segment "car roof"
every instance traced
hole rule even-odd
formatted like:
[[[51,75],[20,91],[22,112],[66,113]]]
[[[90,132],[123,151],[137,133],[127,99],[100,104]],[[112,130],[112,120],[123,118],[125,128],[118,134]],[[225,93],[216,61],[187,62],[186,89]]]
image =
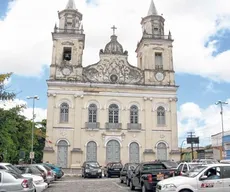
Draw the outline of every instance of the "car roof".
[[[0,165],[6,166],[7,165],[12,165],[9,163],[0,163]]]

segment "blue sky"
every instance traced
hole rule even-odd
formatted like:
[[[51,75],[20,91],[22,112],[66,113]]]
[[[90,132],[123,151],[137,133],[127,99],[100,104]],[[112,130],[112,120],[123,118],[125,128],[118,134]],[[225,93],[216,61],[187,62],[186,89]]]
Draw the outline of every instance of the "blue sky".
[[[219,82],[211,80],[211,78],[203,77],[199,75],[192,75],[195,73],[190,73],[186,71],[188,73],[176,72],[176,82],[179,86],[178,93],[178,110],[184,103],[192,103],[197,104],[200,108],[205,109],[214,104],[218,100],[226,100],[230,98],[229,91],[230,83],[223,81],[219,81]],[[18,93],[17,98],[22,100],[26,100],[26,97],[29,96],[38,95],[40,98],[40,100],[36,102],[36,107],[45,109],[47,105],[47,95],[46,97],[47,88],[46,81],[49,77],[49,63],[43,63],[46,64],[43,68],[41,75],[37,76],[28,77],[21,75],[13,75],[10,82],[9,86],[9,90],[13,90],[14,92]],[[208,41],[204,42],[203,46],[207,47],[209,42],[213,42],[215,39],[216,50],[214,50],[212,55],[215,57],[228,50],[230,50],[230,29],[220,29],[214,33],[209,33]],[[7,10],[8,0],[0,0],[0,19],[4,19]],[[218,26],[220,25],[222,21],[220,18],[213,22]],[[95,50],[95,55],[98,55],[98,53],[101,48],[101,43]],[[32,103],[30,100],[28,103],[28,107],[32,107]],[[205,123],[203,121],[199,121],[199,126],[201,126]],[[86,33],[86,39],[92,37],[88,37]],[[85,50],[90,48],[89,47],[85,47]],[[189,65],[186,63],[184,63],[184,66]],[[183,122],[187,122],[186,118]],[[49,32],[50,38],[51,42],[51,36]],[[106,34],[108,32],[103,32]],[[179,142],[180,144],[181,137]],[[213,67],[211,65],[209,67]],[[177,39],[174,40],[177,41]]]

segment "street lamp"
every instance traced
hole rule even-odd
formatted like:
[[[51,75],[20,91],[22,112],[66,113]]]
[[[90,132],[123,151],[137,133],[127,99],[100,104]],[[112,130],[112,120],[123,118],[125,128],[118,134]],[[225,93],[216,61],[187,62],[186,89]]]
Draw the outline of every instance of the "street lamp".
[[[222,159],[224,155],[223,155],[225,151],[224,148],[224,140],[223,142],[224,131],[223,116],[223,105],[228,104],[227,102],[224,102],[220,100],[214,104],[219,105],[220,105],[221,112],[220,110],[221,118],[222,132]]]
[[[32,99],[33,101],[33,110],[32,115],[33,113],[32,122],[32,127],[31,142],[31,151],[30,155],[31,161],[31,165],[33,162],[34,155],[33,150],[34,136],[34,122],[35,116],[34,112],[35,104],[35,100],[39,100],[39,98],[36,94],[35,96],[27,96],[27,99]]]

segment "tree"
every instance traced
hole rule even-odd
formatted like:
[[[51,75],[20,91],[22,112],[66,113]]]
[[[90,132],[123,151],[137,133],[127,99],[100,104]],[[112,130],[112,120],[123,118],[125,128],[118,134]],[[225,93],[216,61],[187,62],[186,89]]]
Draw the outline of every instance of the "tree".
[[[21,111],[26,107],[24,106],[18,106],[8,110],[0,109],[0,152],[3,156],[3,161],[8,162],[13,164],[17,164],[20,158],[22,158],[24,162],[30,162],[29,155],[31,147],[32,122],[31,120],[27,120],[25,116],[21,115]],[[35,124],[34,141],[34,147],[35,157],[34,161],[38,162],[38,163],[42,161],[43,155],[43,149],[45,145],[46,125],[46,120]],[[25,154],[26,157],[20,157],[20,154]],[[2,161],[1,159],[0,157],[0,161]]]
[[[8,73],[4,74],[0,74],[0,100],[4,100],[3,101],[7,100],[11,100],[15,98],[15,93],[11,92],[9,92],[7,91],[5,86],[4,84],[5,80],[9,79],[11,77],[12,73]]]

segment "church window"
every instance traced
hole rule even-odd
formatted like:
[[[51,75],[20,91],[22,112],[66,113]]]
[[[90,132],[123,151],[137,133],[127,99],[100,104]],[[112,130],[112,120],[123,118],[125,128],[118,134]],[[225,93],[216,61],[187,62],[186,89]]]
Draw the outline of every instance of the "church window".
[[[164,107],[161,106],[157,108],[157,124],[160,125],[165,125],[166,123],[165,111]]]
[[[70,61],[71,59],[72,54],[72,50],[71,47],[64,47],[63,52],[63,60],[66,61]]]
[[[162,55],[162,53],[155,53],[155,65],[156,69],[163,69]]]
[[[119,119],[119,109],[118,105],[114,104],[111,104],[109,107],[109,123],[118,123]]]
[[[154,31],[158,31],[158,28],[154,28]]]
[[[130,123],[133,124],[137,124],[138,122],[138,107],[136,105],[132,105],[130,108]]]
[[[92,123],[96,123],[97,121],[97,106],[94,104],[90,104],[88,110],[88,122]]]
[[[60,122],[63,123],[67,123],[69,119],[69,105],[66,103],[62,103],[60,107]]]

